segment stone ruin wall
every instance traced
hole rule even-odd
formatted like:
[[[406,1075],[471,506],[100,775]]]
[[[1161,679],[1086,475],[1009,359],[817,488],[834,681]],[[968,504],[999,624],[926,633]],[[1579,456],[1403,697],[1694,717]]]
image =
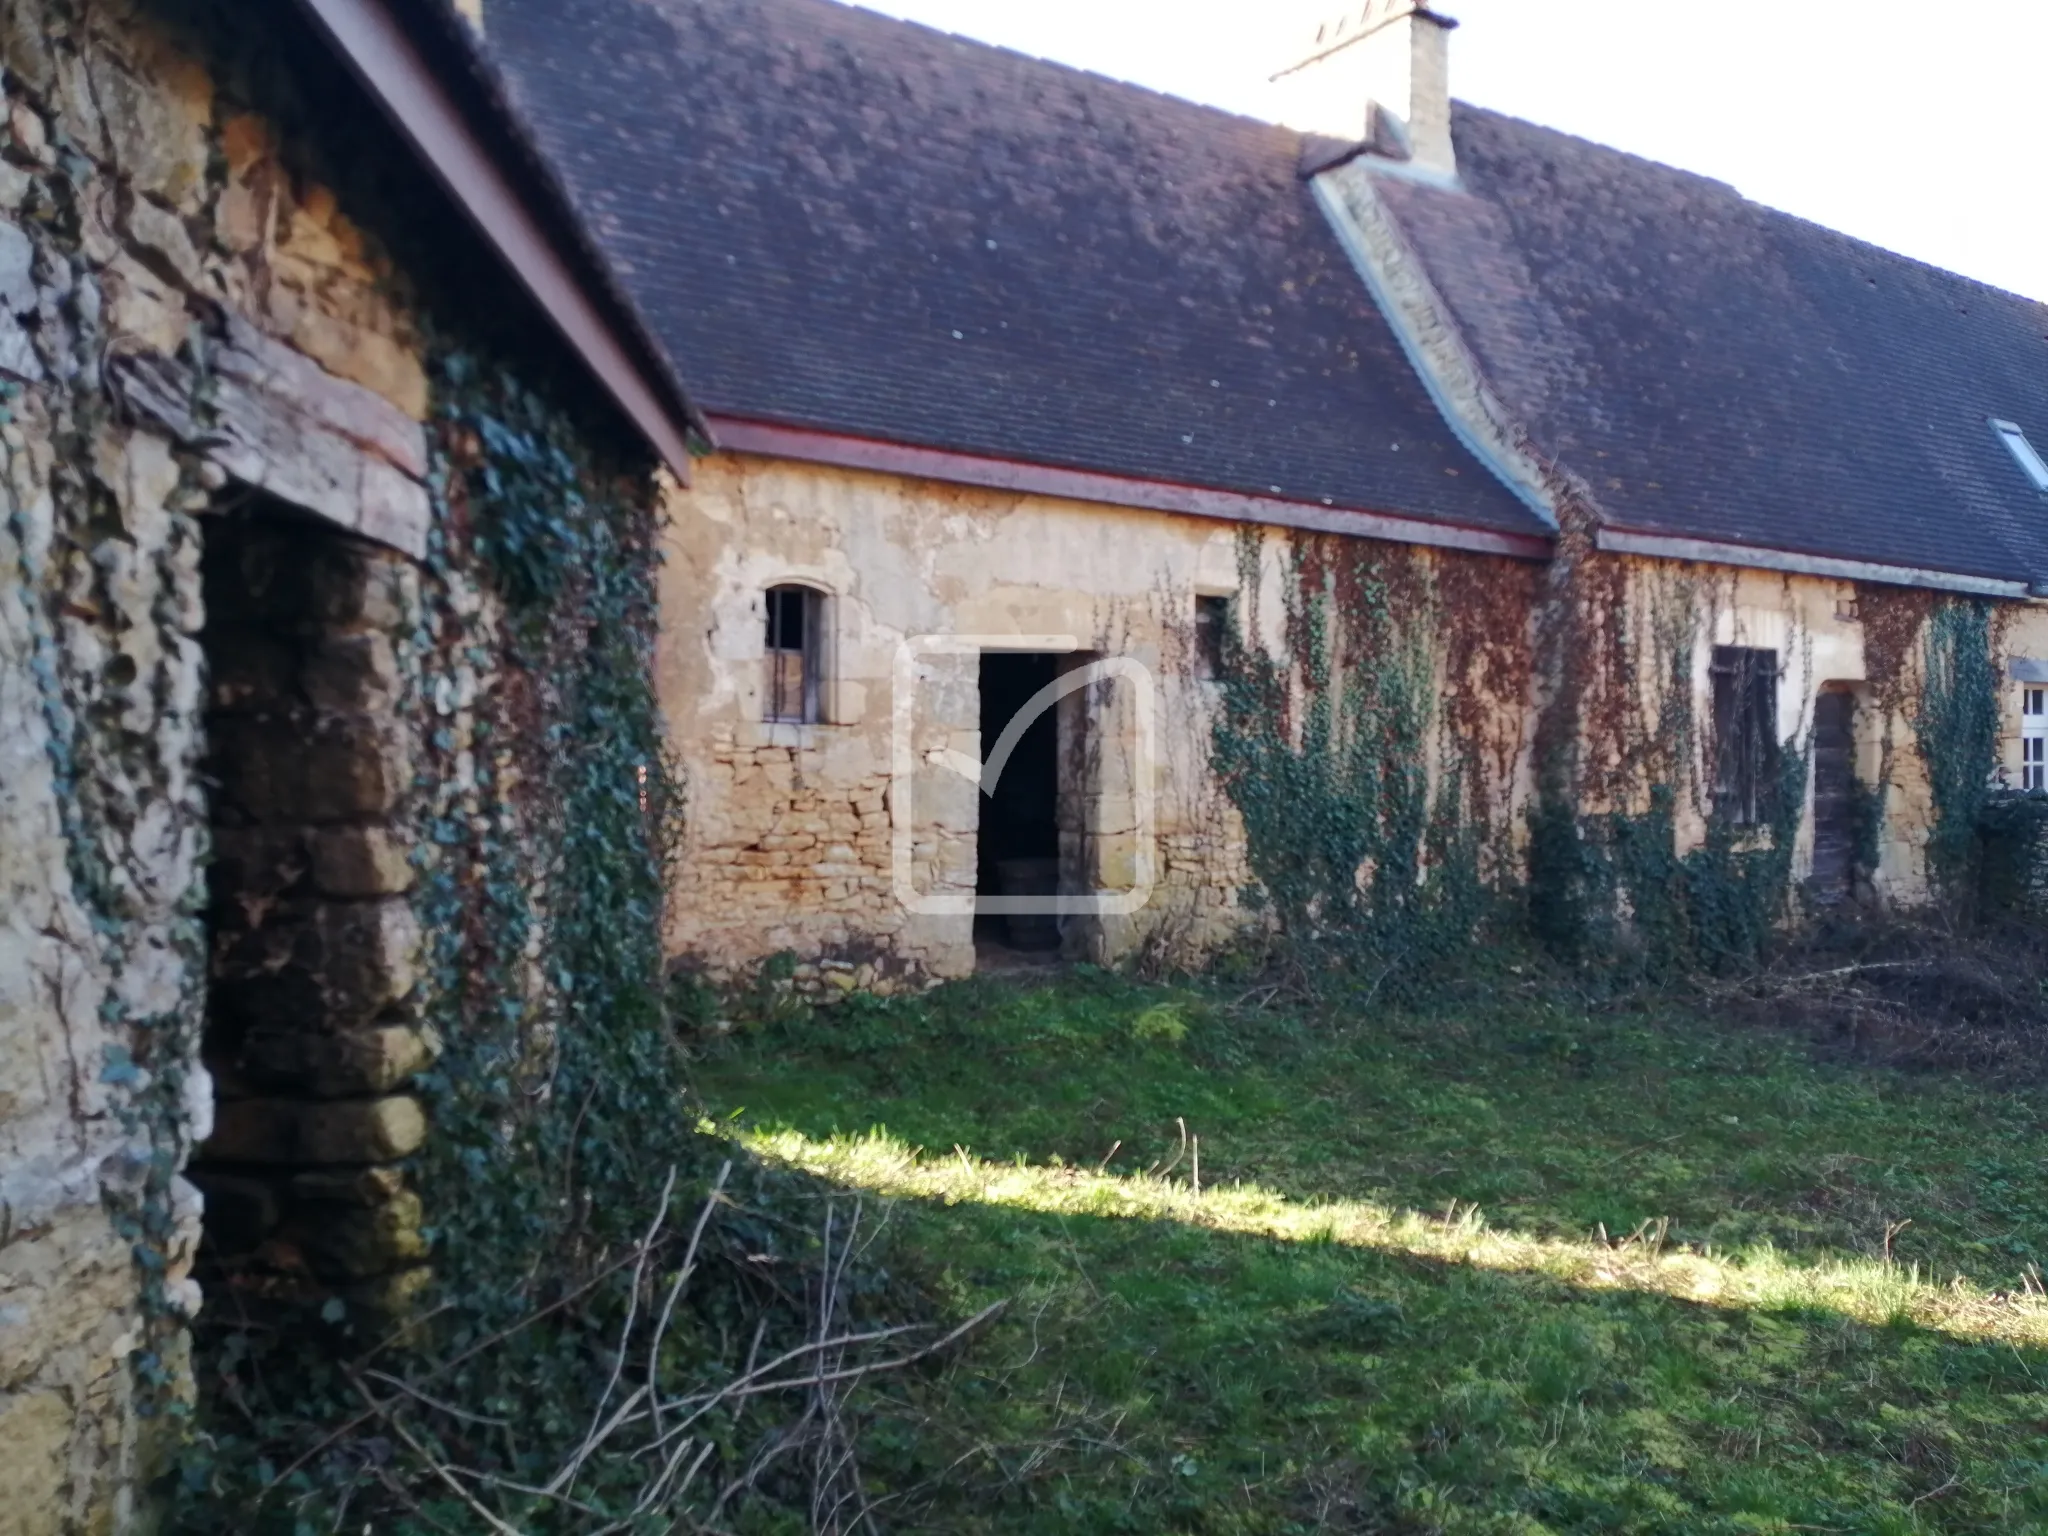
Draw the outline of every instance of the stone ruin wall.
[[[330,192],[293,171],[270,124],[230,99],[171,27],[124,0],[5,0],[0,171],[0,850],[0,1531],[9,1536],[126,1528],[161,1444],[151,1429],[188,1386],[184,1362],[202,1204],[179,1169],[197,1146],[228,1244],[265,1244],[323,1283],[366,1286],[410,1272],[419,1216],[393,1165],[424,1133],[418,1102],[397,1091],[433,1045],[405,1016],[416,937],[407,908],[409,736],[394,712],[426,522],[423,350],[388,269]],[[214,1026],[207,1053],[226,1099],[215,1119],[213,1083],[198,1061],[208,965],[204,868],[215,818],[224,999],[270,1007],[268,1028]],[[288,1005],[304,1028],[276,1028]]]

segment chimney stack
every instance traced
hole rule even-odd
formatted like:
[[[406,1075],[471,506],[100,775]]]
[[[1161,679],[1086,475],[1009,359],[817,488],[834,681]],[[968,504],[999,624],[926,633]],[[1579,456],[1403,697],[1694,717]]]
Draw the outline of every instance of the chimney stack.
[[[1405,159],[1415,170],[1442,179],[1455,179],[1448,76],[1449,34],[1459,23],[1433,10],[1426,0],[1351,0],[1340,16],[1323,24],[1306,56],[1274,76],[1281,122],[1302,131],[1367,144]]]

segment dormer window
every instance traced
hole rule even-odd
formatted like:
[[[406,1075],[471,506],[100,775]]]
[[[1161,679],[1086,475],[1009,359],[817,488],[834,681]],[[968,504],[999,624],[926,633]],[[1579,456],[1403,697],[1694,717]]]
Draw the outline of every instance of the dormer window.
[[[1994,419],[1989,423],[2037,492],[2048,493],[2048,464],[2030,442],[2019,425],[2009,421]]]

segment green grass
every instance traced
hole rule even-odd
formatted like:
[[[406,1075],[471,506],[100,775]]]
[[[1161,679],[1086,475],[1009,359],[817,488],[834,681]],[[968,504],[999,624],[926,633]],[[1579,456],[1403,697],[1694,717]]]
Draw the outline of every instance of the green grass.
[[[863,1001],[721,1044],[700,1066],[705,1101],[730,1135],[885,1207],[897,1277],[959,1317],[1012,1297],[1000,1323],[942,1371],[878,1388],[866,1405],[866,1463],[890,1528],[955,1532],[2048,1532],[2048,1308],[2032,1266],[2048,1245],[2048,1097],[1828,1060],[1786,1035],[1655,1011],[1592,1015],[1542,1001],[1493,1002],[1462,1016],[1315,1020],[1233,1006],[1226,995],[1085,976],[1050,986],[980,983],[894,1004]]]

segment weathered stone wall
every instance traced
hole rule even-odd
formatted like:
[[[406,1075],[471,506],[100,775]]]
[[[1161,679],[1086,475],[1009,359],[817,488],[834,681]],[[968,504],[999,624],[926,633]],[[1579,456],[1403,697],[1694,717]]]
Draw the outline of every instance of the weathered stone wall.
[[[127,0],[9,0],[0,10],[6,93],[0,135],[0,394],[6,395],[0,557],[0,1533],[121,1530],[134,1518],[164,1408],[185,1392],[183,1322],[200,1300],[191,1278],[201,1204],[178,1170],[212,1123],[211,1085],[198,1062],[206,966],[203,865],[208,843],[203,557],[212,511],[258,485],[337,526],[416,552],[428,518],[421,431],[427,378],[411,323],[380,262],[329,192],[288,168],[271,126],[238,103],[174,26]],[[299,928],[374,968],[404,949],[393,848],[323,829],[293,848],[333,903]],[[252,827],[320,821],[308,806],[362,788],[294,774],[287,752],[249,749],[238,793]],[[358,714],[385,679],[374,623],[310,662],[303,686]],[[303,1045],[255,1055],[308,1093],[332,1090],[345,1066],[359,1089],[401,1076],[405,1043],[377,1026],[375,1060],[307,1063]],[[248,1150],[277,1127],[240,1103],[223,1118],[220,1145]],[[353,1131],[321,1154],[357,1158]]]
[[[958,766],[982,757],[976,650],[905,652],[922,637],[973,636],[994,648],[1050,649],[1029,637],[1068,637],[1078,656],[1136,661],[1149,677],[1154,707],[1151,836],[1141,833],[1132,685],[1120,679],[1062,701],[1062,735],[1091,743],[1062,773],[1062,865],[1094,890],[1130,891],[1147,857],[1158,884],[1140,911],[1070,923],[1068,951],[1103,960],[1147,949],[1188,959],[1231,939],[1247,920],[1238,898],[1248,879],[1241,822],[1210,767],[1218,685],[1199,677],[1194,637],[1197,596],[1243,597],[1238,528],[1228,523],[728,454],[705,462],[693,489],[675,498],[662,581],[665,619],[657,672],[665,713],[689,777],[690,821],[669,930],[670,950],[727,973],[783,950],[842,986],[970,972],[980,794]],[[822,722],[810,726],[764,723],[764,592],[790,582],[824,593]],[[1486,721],[1445,723],[1471,734],[1499,793],[1487,812],[1507,828],[1527,792],[1527,705],[1518,697]],[[1279,646],[1293,536],[1270,529],[1260,535],[1255,609],[1269,645]],[[899,678],[907,678],[908,805],[891,791]],[[908,839],[910,893],[954,898],[954,911],[921,915],[907,905],[892,859],[898,836]],[[1499,680],[1459,679],[1460,691],[1494,696]],[[1423,583],[1443,562],[1425,550],[1412,562]]]
[[[1930,785],[1913,728],[1924,676],[1924,617],[1943,596],[1933,592],[1863,586],[1844,580],[1683,564],[1636,557],[1613,557],[1620,579],[1606,598],[1591,598],[1605,614],[1619,604],[1628,617],[1615,633],[1634,659],[1635,708],[1646,729],[1655,727],[1661,654],[1681,635],[1690,647],[1691,793],[1677,808],[1680,851],[1700,846],[1706,835],[1707,737],[1712,718],[1711,658],[1714,645],[1765,647],[1780,653],[1777,735],[1789,748],[1804,750],[1822,689],[1846,685],[1856,698],[1855,775],[1860,788],[1886,783],[1883,820],[1864,855],[1875,854],[1874,866],[1862,872],[1878,899],[1901,907],[1924,903],[1931,895],[1925,848],[1935,820]],[[2001,724],[1997,770],[2013,786],[2021,782],[2021,683],[2003,675],[2004,658],[2048,657],[2048,620],[2030,603],[2000,606]],[[1791,874],[1802,882],[1811,872],[1813,833],[1810,772]]]

